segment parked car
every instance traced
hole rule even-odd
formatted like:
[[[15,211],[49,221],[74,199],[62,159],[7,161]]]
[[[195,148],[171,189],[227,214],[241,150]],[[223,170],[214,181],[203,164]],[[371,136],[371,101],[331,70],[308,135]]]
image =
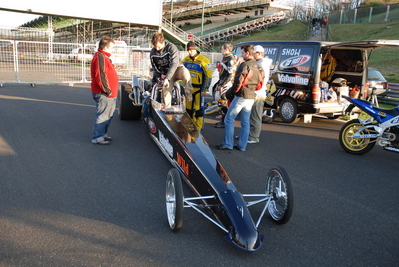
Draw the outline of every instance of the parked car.
[[[376,88],[376,89],[375,93],[378,95],[379,94],[385,93],[388,88],[388,83],[386,79],[383,76],[377,69],[370,67],[368,69],[368,80],[369,86],[368,95],[372,94],[371,93],[372,88]]]

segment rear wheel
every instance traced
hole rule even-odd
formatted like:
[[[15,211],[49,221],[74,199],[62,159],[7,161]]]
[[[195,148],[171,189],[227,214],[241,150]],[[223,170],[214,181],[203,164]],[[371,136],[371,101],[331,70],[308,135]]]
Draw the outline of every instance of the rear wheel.
[[[339,136],[339,142],[341,146],[346,152],[359,155],[364,154],[368,152],[375,146],[376,142],[376,138],[355,138],[353,137],[356,132],[363,127],[360,123],[358,119],[354,119],[344,124],[340,131]],[[361,135],[375,134],[374,130],[367,128],[360,132]]]
[[[295,101],[293,99],[289,98],[286,98],[282,100],[279,106],[279,110],[280,116],[283,122],[290,123],[295,123],[299,121],[297,110],[297,105]]]
[[[291,217],[293,209],[293,194],[291,181],[286,171],[281,167],[274,167],[267,173],[266,186],[266,195],[270,196],[271,200],[268,207],[268,211],[274,221],[278,224],[284,224],[288,222]]]
[[[133,91],[132,86],[129,84],[122,84],[119,90],[118,99],[119,109],[118,114],[120,119],[123,120],[139,120],[141,116],[141,113],[142,107],[133,105],[131,99],[129,98],[129,94]]]
[[[178,231],[182,227],[183,219],[183,212],[184,204],[182,184],[180,174],[177,169],[173,168],[169,170],[167,175],[166,186],[166,208],[168,220],[169,225],[172,231]]]

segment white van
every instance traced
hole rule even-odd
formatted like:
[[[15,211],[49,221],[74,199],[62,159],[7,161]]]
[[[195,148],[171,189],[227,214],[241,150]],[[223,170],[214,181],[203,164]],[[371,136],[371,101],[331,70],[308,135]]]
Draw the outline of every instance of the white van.
[[[111,55],[110,59],[111,59],[113,64],[121,66],[122,65],[126,65],[129,57],[129,50],[127,46],[126,42],[122,41],[115,41],[115,45],[112,52],[111,51]]]
[[[85,61],[90,63],[93,57],[93,54],[91,50],[88,48],[78,47],[73,49],[72,50],[68,55],[68,59],[72,61],[77,61],[81,62]]]

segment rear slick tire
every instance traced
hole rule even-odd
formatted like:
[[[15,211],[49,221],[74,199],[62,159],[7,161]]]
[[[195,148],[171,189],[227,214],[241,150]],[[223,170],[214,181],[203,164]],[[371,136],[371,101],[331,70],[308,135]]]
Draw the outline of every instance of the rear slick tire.
[[[118,115],[120,120],[139,120],[141,116],[142,107],[133,105],[132,101],[129,97],[129,94],[133,91],[132,86],[129,84],[122,84],[119,90],[118,98],[118,102],[119,106]]]

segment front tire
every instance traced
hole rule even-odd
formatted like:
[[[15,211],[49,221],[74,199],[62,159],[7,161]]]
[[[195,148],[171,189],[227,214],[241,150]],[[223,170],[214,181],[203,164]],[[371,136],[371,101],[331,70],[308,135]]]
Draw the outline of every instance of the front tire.
[[[363,126],[358,119],[354,119],[344,124],[340,131],[339,136],[339,142],[342,148],[348,153],[353,154],[359,155],[364,154],[372,150],[376,143],[376,138],[353,138],[353,136],[359,129],[363,127]],[[367,128],[359,133],[363,135],[369,134],[373,134],[376,132],[372,130]]]
[[[184,204],[182,184],[180,174],[177,169],[173,168],[169,170],[167,175],[166,186],[166,208],[168,220],[169,225],[172,231],[176,232],[182,227],[183,219],[183,212]]]
[[[291,181],[286,171],[281,167],[277,167],[270,169],[267,175],[266,184],[265,190],[267,195],[271,197],[271,200],[268,207],[268,211],[273,220],[278,224],[283,224],[287,223],[290,219],[293,211],[293,193]]]
[[[129,95],[133,90],[131,85],[129,84],[122,84],[120,88],[119,89],[118,99],[119,109],[118,113],[119,119],[124,120],[139,120],[141,116],[141,113],[142,107],[133,105],[132,101],[129,97]]]
[[[299,121],[297,109],[297,105],[295,101],[293,99],[289,98],[286,98],[282,100],[279,106],[279,110],[280,116],[283,122],[288,123],[295,123]]]

